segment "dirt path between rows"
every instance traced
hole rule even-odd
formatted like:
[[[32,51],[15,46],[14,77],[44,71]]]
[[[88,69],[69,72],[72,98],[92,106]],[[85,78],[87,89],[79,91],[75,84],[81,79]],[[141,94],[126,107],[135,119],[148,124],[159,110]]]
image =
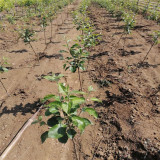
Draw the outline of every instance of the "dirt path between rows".
[[[71,5],[70,5],[63,10],[62,14],[59,14],[57,18],[53,22],[53,42],[48,44],[47,48],[45,51],[46,55],[40,61],[39,66],[33,66],[35,62],[35,57],[30,47],[26,45],[20,40],[17,44],[6,48],[8,49],[1,50],[1,57],[3,56],[8,57],[10,63],[12,68],[8,73],[1,75],[2,80],[7,89],[10,96],[8,97],[5,92],[1,85],[0,88],[0,97],[1,101],[0,112],[0,152],[2,152],[7,145],[12,139],[20,128],[35,111],[38,103],[39,99],[50,93],[57,94],[58,89],[56,83],[53,83],[41,78],[42,75],[45,75],[51,72],[54,73],[60,73],[64,74],[67,78],[68,83],[75,89],[79,89],[78,77],[76,73],[72,74],[68,73],[63,70],[63,61],[59,59],[68,55],[63,55],[59,53],[59,50],[64,49],[65,42],[64,37],[65,35],[67,39],[72,39],[71,44],[73,44],[75,39],[80,34],[74,27],[71,15],[67,14],[68,8],[70,12],[77,8],[80,1],[78,1]],[[44,127],[40,128],[39,125],[31,125],[27,130],[22,137],[18,143],[6,158],[8,160],[38,160],[63,160],[74,159],[73,149],[71,140],[65,145],[61,144],[57,141],[53,140],[48,140],[43,144],[41,144],[40,135],[45,131]],[[36,36],[37,41],[33,42],[32,44],[37,52],[42,52],[45,47],[43,35],[41,30]],[[50,26],[48,26],[46,30],[47,42],[49,42],[50,32]],[[61,17],[64,21],[62,23]]]
[[[160,82],[160,45],[154,46],[144,64],[139,65],[136,69],[137,64],[141,61],[146,54],[152,44],[150,35],[156,30],[159,30],[159,25],[152,21],[146,20],[137,15],[136,20],[136,24],[135,28],[130,35],[127,35],[124,49],[123,51],[124,37],[118,42],[123,32],[123,23],[112,17],[107,11],[96,4],[89,8],[89,10],[91,19],[96,27],[96,31],[102,33],[102,40],[99,45],[92,49],[92,54],[89,66],[89,70],[90,77],[99,87],[98,91],[101,99],[103,99],[103,107],[98,104],[96,108],[99,112],[100,119],[99,119],[102,129],[103,137],[95,155],[95,159],[105,159],[110,160],[114,159],[139,160],[160,160],[160,155],[159,151],[160,149]]]

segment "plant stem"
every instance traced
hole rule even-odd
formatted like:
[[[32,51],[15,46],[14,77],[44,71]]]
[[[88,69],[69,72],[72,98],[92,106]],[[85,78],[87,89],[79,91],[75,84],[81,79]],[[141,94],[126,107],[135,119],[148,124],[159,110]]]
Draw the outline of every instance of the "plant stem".
[[[47,44],[46,39],[45,28],[43,28],[44,34],[45,44]]]
[[[123,32],[118,42],[117,43],[116,47],[115,45],[115,49],[114,54],[116,50],[119,45],[119,43],[122,38],[124,34]]]
[[[52,41],[52,37],[53,31],[52,26],[53,28],[52,21],[51,19],[51,36],[50,41]]]
[[[8,96],[9,96],[9,95],[6,88],[0,78],[0,83],[1,83],[4,89]]]
[[[32,49],[34,53],[37,58],[38,63],[39,61],[39,57],[37,53],[35,51],[33,47],[29,41],[29,44]]]
[[[155,41],[151,46],[143,60],[142,62],[143,64],[146,59],[148,55],[153,47],[155,43]]]
[[[124,53],[126,51],[124,51],[126,40],[126,38],[127,34],[124,39],[123,50]]]
[[[80,89],[82,92],[82,84],[81,80],[79,66],[78,68],[78,72],[80,85]]]
[[[61,26],[63,23],[63,19],[62,14],[61,12],[61,17],[62,23]]]

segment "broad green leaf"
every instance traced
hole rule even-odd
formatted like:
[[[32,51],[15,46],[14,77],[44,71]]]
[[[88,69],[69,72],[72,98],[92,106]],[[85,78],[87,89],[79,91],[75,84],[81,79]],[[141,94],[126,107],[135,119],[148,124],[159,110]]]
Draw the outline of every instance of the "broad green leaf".
[[[72,119],[74,125],[78,127],[79,130],[80,128],[81,134],[83,132],[85,128],[85,124],[83,118],[82,118],[78,116],[73,116]]]
[[[71,139],[73,139],[77,132],[73,129],[68,129],[67,132],[68,137]]]
[[[75,66],[70,66],[69,68],[72,73],[75,73],[77,69],[77,67]]]
[[[67,95],[66,91],[67,93],[66,88],[63,83],[58,83],[59,92],[66,95]]]
[[[53,76],[44,76],[43,78],[48,80],[51,81],[55,81],[55,77]]]
[[[2,66],[0,66],[0,71],[1,73],[9,71],[8,70],[8,69]]]
[[[60,138],[58,138],[58,141],[61,143],[66,143],[68,141],[68,137],[67,134],[64,134],[64,136]]]
[[[60,78],[64,77],[64,75],[63,74],[59,74],[57,77],[55,74],[51,76],[44,76],[44,78],[50,81],[56,81],[56,82],[60,80]]]
[[[51,112],[53,114],[59,112],[59,110],[55,107],[53,106],[49,108],[49,112]]]
[[[62,108],[65,113],[68,113],[68,104],[66,103],[62,103]]]
[[[83,120],[85,124],[85,126],[87,126],[91,124],[91,123],[88,119],[84,118],[83,119]]]
[[[41,141],[43,144],[48,137],[48,131],[44,132],[41,136]]]
[[[54,101],[50,103],[46,106],[51,107],[61,107],[61,104],[63,104],[59,101]]]
[[[100,102],[102,103],[103,102],[99,99],[94,97],[90,99],[93,101]]]
[[[55,97],[55,95],[51,94],[46,96],[42,99],[41,98],[41,102],[44,103],[48,100]]]
[[[62,108],[65,113],[69,114],[72,107],[72,102],[67,103],[69,102],[65,103],[62,103]]]
[[[54,126],[49,130],[48,135],[49,138],[53,138],[58,139],[64,136],[65,136],[66,132],[66,125],[58,124]]]
[[[75,94],[79,94],[83,95],[87,93],[84,92],[75,90],[70,92],[72,95],[72,93]]]
[[[98,115],[96,111],[92,108],[83,108],[83,111],[88,112],[88,113],[96,118],[98,118]]]
[[[55,116],[51,117],[49,120],[48,118],[47,125],[51,127],[52,127],[57,124],[59,124],[59,122],[58,117]]]
[[[77,116],[72,116],[72,121],[74,125],[78,127],[78,128],[81,132],[82,133],[84,131],[85,127],[89,125],[90,124],[92,123],[88,120],[88,119]]]
[[[45,113],[45,116],[50,116],[52,114],[49,110],[48,108]]]
[[[70,100],[72,100],[73,105],[77,105],[85,103],[85,98],[81,97],[74,97]]]

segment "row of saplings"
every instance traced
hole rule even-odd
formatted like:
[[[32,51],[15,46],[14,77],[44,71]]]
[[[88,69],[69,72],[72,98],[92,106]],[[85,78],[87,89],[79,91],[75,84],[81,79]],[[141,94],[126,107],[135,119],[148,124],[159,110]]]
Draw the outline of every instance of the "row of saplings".
[[[87,101],[93,101],[101,103],[100,99],[93,97],[94,98],[89,98],[90,93],[94,91],[93,87],[91,86],[88,87],[88,92],[83,92],[82,86],[81,75],[80,70],[85,70],[85,63],[88,59],[89,55],[89,48],[95,46],[99,41],[100,35],[94,33],[94,29],[91,23],[89,18],[87,16],[87,9],[90,3],[88,0],[83,0],[81,4],[77,11],[72,12],[73,18],[74,23],[77,29],[81,31],[82,35],[78,36],[76,43],[70,47],[69,44],[70,40],[66,40],[66,50],[60,50],[60,53],[69,53],[70,57],[64,58],[65,62],[63,66],[64,69],[67,70],[69,69],[72,73],[78,72],[78,77],[80,85],[80,90],[70,90],[69,86],[64,83],[58,83],[59,96],[51,94],[44,97],[41,101],[45,110],[46,108],[45,114],[48,118],[47,122],[43,121],[40,115],[38,119],[32,123],[40,123],[40,125],[47,125],[49,129],[41,135],[42,144],[47,138],[53,138],[58,139],[58,141],[62,143],[66,143],[70,137],[73,142],[75,151],[76,153],[74,138],[77,132],[83,133],[85,128],[89,125],[92,124],[90,120],[81,116],[83,112],[87,112],[94,117],[98,119],[98,114],[94,109],[90,107],[86,107],[87,105]],[[58,76],[54,75],[43,77],[48,80],[58,82],[60,78],[65,75],[59,74]],[[78,159],[77,155],[75,159]]]

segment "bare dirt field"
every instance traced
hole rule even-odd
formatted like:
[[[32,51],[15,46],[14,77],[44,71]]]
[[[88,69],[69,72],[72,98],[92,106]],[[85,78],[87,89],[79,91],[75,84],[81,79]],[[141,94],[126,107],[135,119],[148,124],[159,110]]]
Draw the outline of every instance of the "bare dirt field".
[[[130,35],[125,36],[120,39],[123,31],[123,24],[111,16],[107,11],[96,4],[92,4],[88,9],[90,18],[95,27],[97,33],[102,33],[102,39],[98,45],[90,49],[91,54],[87,66],[87,70],[82,72],[83,88],[84,92],[88,85],[92,85],[96,91],[91,95],[102,100],[104,104],[98,103],[92,104],[100,116],[98,119],[92,119],[94,125],[87,127],[86,131],[81,135],[77,135],[75,139],[76,143],[76,149],[79,160],[160,160],[160,62],[160,44],[153,47],[145,63],[139,63],[144,57],[152,44],[150,34],[155,30],[159,30],[160,26],[152,21],[146,20],[138,15],[136,19],[136,26]],[[32,42],[37,52],[42,52],[45,50],[45,56],[41,57],[39,64],[35,64],[35,57],[30,47],[19,40],[15,42],[18,37],[15,33],[8,30],[13,27],[7,24],[9,29],[0,34],[0,53],[1,57],[8,57],[10,65],[10,71],[0,75],[0,77],[8,91],[9,97],[1,85],[0,86],[0,153],[3,151],[19,130],[23,125],[35,112],[39,106],[39,99],[50,93],[58,94],[57,84],[54,82],[49,82],[41,77],[51,73],[60,73],[65,75],[67,83],[74,89],[79,89],[78,74],[64,71],[63,66],[64,62],[60,59],[69,55],[58,52],[64,48],[65,43],[64,36],[68,39],[71,39],[71,45],[79,34],[81,33],[75,29],[71,15],[67,13],[68,9],[65,7],[61,14],[59,14],[53,23],[53,38],[51,43],[48,37],[46,48],[44,43],[43,32],[38,28],[36,38],[40,40]],[[68,141],[67,144],[60,144],[57,140],[51,139],[47,139],[45,143],[41,144],[40,136],[47,129],[36,124],[29,127],[13,149],[6,158],[6,160],[75,160],[75,151],[72,141]],[[68,6],[70,12],[77,8],[80,0]],[[46,36],[50,37],[50,25],[46,30]],[[40,114],[44,114],[43,109]],[[63,21],[60,19],[62,15]]]

